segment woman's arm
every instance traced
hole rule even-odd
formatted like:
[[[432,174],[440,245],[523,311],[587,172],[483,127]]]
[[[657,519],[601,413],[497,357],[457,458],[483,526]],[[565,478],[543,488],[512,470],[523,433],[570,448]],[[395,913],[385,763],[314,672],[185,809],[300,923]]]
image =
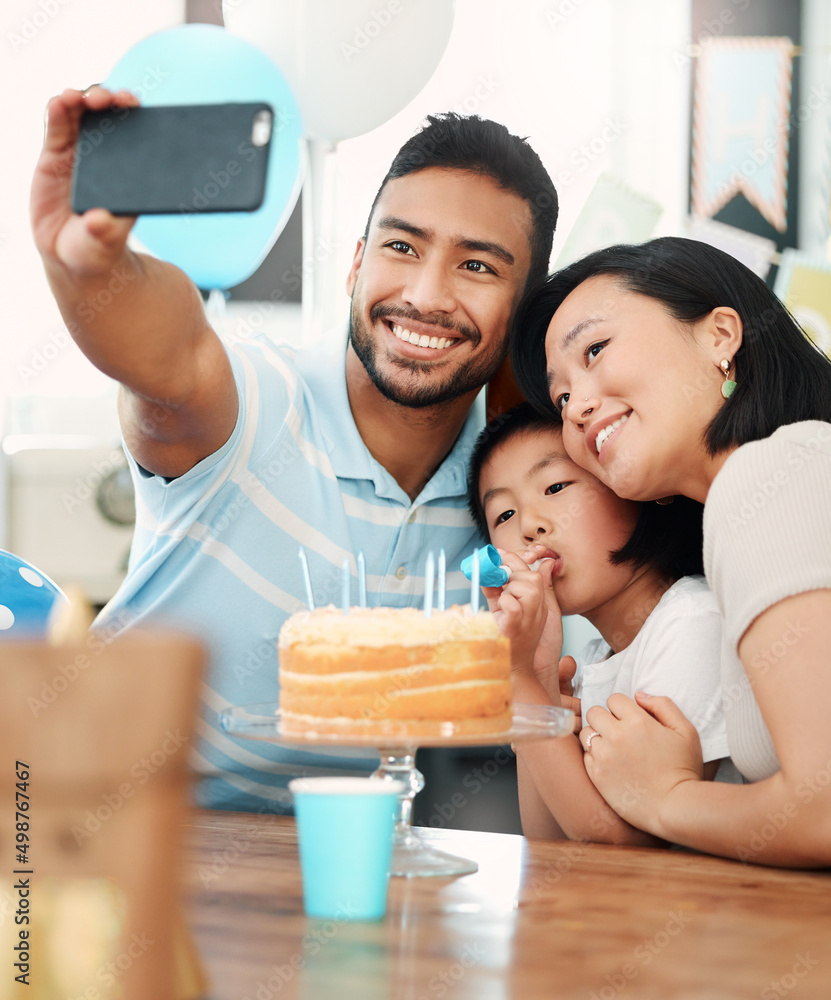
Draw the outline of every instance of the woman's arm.
[[[741,639],[738,649],[782,768],[771,777],[746,786],[702,782],[696,770],[696,733],[669,699],[638,697],[638,705],[618,694],[609,700],[610,712],[595,707],[587,713],[589,725],[600,733],[586,762],[587,771],[604,798],[616,803],[627,781],[637,786],[642,794],[623,804],[622,815],[630,822],[658,836],[696,849],[740,860],[787,867],[815,867],[831,865],[831,666],[831,590],[816,590],[790,597],[770,607],[753,622]]]
[[[527,837],[567,837],[573,840],[647,846],[661,846],[660,840],[627,823],[607,803],[590,780],[584,765],[584,753],[577,737],[570,735],[563,738],[521,741],[516,744],[518,784],[523,831]],[[540,682],[527,676],[515,679],[514,696],[517,702],[537,704],[553,704]],[[624,790],[624,797],[633,794],[631,790]]]

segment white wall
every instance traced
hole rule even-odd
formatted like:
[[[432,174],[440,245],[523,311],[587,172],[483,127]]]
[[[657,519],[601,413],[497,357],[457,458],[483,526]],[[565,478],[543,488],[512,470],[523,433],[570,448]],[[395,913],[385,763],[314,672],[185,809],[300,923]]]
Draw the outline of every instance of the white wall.
[[[4,96],[2,111],[2,184],[0,192],[0,347],[4,364],[0,367],[0,399],[7,394],[88,395],[103,391],[107,383],[70,343],[42,272],[40,260],[33,246],[28,219],[28,192],[42,140],[45,107],[50,97],[67,87],[83,88],[106,77],[120,56],[146,34],[183,22],[185,0],[144,0],[124,3],[113,0],[4,0],[0,7],[0,88]]]
[[[454,109],[495,119],[531,141],[554,179],[562,202],[554,258],[600,172],[612,170],[621,180],[665,203],[664,231],[676,230],[686,206],[688,70],[679,70],[672,53],[685,49],[690,0],[457,0],[455,25],[445,56],[433,78],[409,106],[371,134],[341,143],[334,163],[337,177],[336,268],[332,268],[331,317],[345,316],[348,304],[343,286],[357,237],[362,234],[369,206],[394,153],[430,112]],[[28,222],[28,189],[42,139],[43,112],[49,97],[68,86],[80,88],[105,78],[122,54],[145,35],[184,21],[184,0],[6,0],[0,7],[0,85],[5,98],[2,114],[4,151],[0,208],[0,431],[95,432],[100,440],[118,435],[112,384],[85,360],[66,334],[33,245]],[[388,71],[406,72],[406,52]],[[569,649],[583,644],[570,633],[580,625],[569,623]],[[88,544],[100,545],[92,526]],[[320,7],[345,0],[315,0]],[[72,459],[84,467],[84,452]],[[0,522],[4,499],[0,488]]]
[[[343,286],[357,237],[361,234],[370,203],[394,153],[429,112],[451,108],[491,117],[530,139],[554,178],[562,207],[554,248],[555,259],[598,175],[605,170],[664,205],[658,233],[678,232],[687,205],[690,0],[456,0],[456,22],[444,57],[432,79],[410,105],[372,133],[341,143],[337,155],[337,265],[332,283],[333,313],[344,315],[348,304]],[[142,36],[183,21],[185,0],[6,0],[0,7],[0,80],[5,98],[2,113],[3,155],[0,218],[0,395],[99,393],[107,384],[67,340],[31,241],[27,205],[29,184],[41,141],[43,111],[48,98],[65,86],[81,87],[105,77],[119,57]],[[822,249],[823,217],[831,171],[828,147],[829,109],[800,133],[803,247],[815,252]],[[803,91],[828,84],[831,10],[826,0],[803,0],[806,40],[795,70],[803,73]],[[406,52],[390,72],[406,72]],[[347,0],[314,0],[319,6]]]
[[[831,262],[831,240],[829,236],[829,212],[831,208],[831,105],[827,97],[831,88],[831,4],[826,0],[803,0],[802,55],[797,61],[803,106],[812,112],[798,132],[800,145],[800,210],[799,217],[800,249],[813,255],[823,256]]]
[[[496,119],[532,141],[555,180],[562,201],[554,256],[600,171],[611,169],[631,185],[666,203],[663,225],[677,224],[685,204],[687,74],[672,67],[671,49],[684,46],[689,0],[521,0],[456,0],[456,23],[444,58],[432,80],[408,107],[371,134],[341,143],[338,153],[337,284],[333,309],[341,316],[348,307],[343,285],[357,237],[362,233],[369,205],[392,156],[428,112],[454,108]],[[0,345],[5,363],[0,369],[0,395],[95,394],[108,386],[67,340],[30,237],[27,207],[29,185],[42,138],[43,111],[49,97],[66,86],[83,87],[106,76],[119,57],[142,36],[183,21],[184,0],[144,0],[135,4],[110,0],[6,0],[0,7],[0,84],[6,97],[2,114],[5,153],[0,201]],[[609,119],[625,125],[600,153],[581,154],[581,147],[596,146]],[[406,57],[389,71],[406,73]]]
[[[495,119],[531,141],[554,179],[562,202],[554,249],[555,259],[598,175],[606,171],[665,206],[657,233],[680,232],[687,203],[690,62],[690,0],[456,0],[456,22],[444,57],[432,79],[406,108],[372,133],[341,143],[337,153],[336,281],[332,291],[332,312],[343,317],[349,304],[343,286],[356,241],[364,227],[368,208],[393,155],[429,112],[453,109]],[[78,432],[98,419],[97,429],[115,432],[115,411],[110,399],[103,408],[94,397],[112,392],[112,384],[93,369],[68,339],[33,246],[28,223],[28,189],[42,138],[43,113],[48,98],[66,86],[81,87],[105,78],[122,54],[143,36],[184,21],[184,0],[5,0],[0,6],[0,85],[3,93],[0,219],[0,436],[9,396],[17,401],[17,413],[41,414],[37,430],[61,429]],[[829,104],[800,138],[803,246],[815,252],[821,249],[831,170],[826,132],[831,135]],[[831,8],[826,0],[802,0],[805,16],[802,71],[804,95],[815,85],[827,88],[830,70]],[[59,405],[43,406],[38,397],[69,396],[81,397],[62,420]],[[405,51],[389,73],[407,72]],[[320,6],[348,0],[312,0]],[[257,314],[245,305],[241,315]]]
[[[649,194],[666,205],[660,231],[677,231],[686,208],[689,72],[678,68],[675,56],[688,50],[689,0],[520,0],[457,0],[455,24],[445,55],[433,78],[407,108],[370,134],[341,143],[337,156],[338,190],[339,274],[346,275],[356,239],[363,232],[368,208],[396,150],[415,131],[427,113],[449,109],[479,114],[505,124],[512,132],[528,137],[554,179],[560,199],[560,219],[554,243],[554,259],[600,172],[611,171],[633,188]],[[339,311],[347,309],[345,292],[337,288]]]

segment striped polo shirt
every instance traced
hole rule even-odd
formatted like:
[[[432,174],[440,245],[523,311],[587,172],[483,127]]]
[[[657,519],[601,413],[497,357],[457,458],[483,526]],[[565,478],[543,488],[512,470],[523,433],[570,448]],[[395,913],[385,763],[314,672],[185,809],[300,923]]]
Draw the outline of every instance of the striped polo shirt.
[[[196,796],[201,805],[216,808],[287,811],[291,800],[285,786],[292,776],[326,773],[368,773],[378,756],[372,751],[304,751],[226,735],[219,725],[219,714],[225,707],[278,701],[277,636],[286,616],[307,607],[298,549],[305,547],[316,605],[341,604],[343,561],[349,560],[352,603],[358,604],[356,555],[365,553],[367,604],[400,607],[422,604],[426,553],[447,551],[447,603],[465,603],[470,589],[458,566],[481,541],[466,510],[466,473],[471,449],[484,422],[484,393],[480,393],[451,452],[413,502],[368,451],[352,419],[345,379],[346,331],[296,350],[262,336],[226,342],[239,396],[239,413],[233,433],[224,446],[176,480],[150,475],[127,453],[136,489],[137,519],[127,578],[95,624],[107,639],[135,625],[172,626],[198,636],[208,648],[211,663],[204,683],[193,763],[200,776]]]

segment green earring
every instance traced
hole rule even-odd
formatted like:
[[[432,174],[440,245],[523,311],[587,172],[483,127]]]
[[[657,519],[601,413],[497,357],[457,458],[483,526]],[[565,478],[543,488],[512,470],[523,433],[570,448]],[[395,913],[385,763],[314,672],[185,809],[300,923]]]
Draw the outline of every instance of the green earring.
[[[721,387],[722,396],[727,400],[732,395],[736,387],[737,383],[729,377],[730,373],[730,362],[724,358],[720,363],[719,366],[725,377],[725,380]]]

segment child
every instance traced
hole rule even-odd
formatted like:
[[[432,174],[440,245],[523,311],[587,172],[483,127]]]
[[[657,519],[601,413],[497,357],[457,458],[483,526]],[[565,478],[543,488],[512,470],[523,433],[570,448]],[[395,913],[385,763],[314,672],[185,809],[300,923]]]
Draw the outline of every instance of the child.
[[[636,689],[671,697],[697,728],[702,746],[705,777],[712,778],[728,748],[720,701],[720,621],[716,604],[702,576],[701,505],[680,496],[664,505],[623,500],[568,458],[563,448],[561,425],[538,415],[527,403],[494,420],[480,435],[472,455],[469,480],[469,507],[474,518],[513,573],[503,588],[485,588],[488,603],[511,642],[515,702],[561,705],[558,668],[562,643],[561,614],[583,614],[604,638],[590,642],[578,657],[582,713],[618,691],[633,697]],[[521,817],[526,836],[656,845],[661,842],[624,822],[603,800],[584,770],[583,755],[598,736],[588,731],[588,746],[577,735],[555,740],[519,741],[516,746]],[[528,567],[542,558],[537,572]]]

